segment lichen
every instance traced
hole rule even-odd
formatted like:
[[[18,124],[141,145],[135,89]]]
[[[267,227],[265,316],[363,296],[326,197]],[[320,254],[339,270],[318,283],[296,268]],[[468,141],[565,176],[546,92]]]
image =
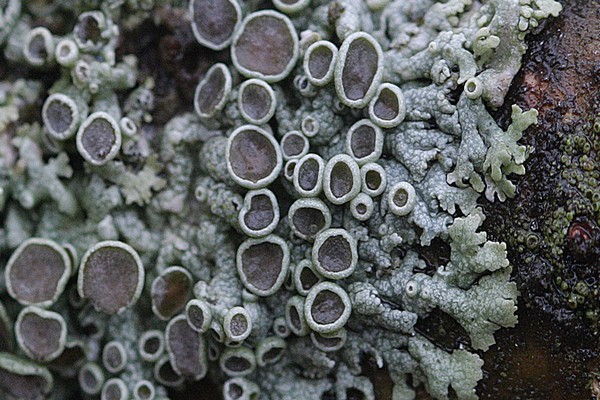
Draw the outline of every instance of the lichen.
[[[560,4],[552,0],[528,2],[433,0],[275,2],[276,10],[263,10],[260,2],[219,1],[215,10],[202,1],[58,2],[47,14],[14,0],[0,4],[0,42],[8,64],[52,74],[28,81],[12,78],[0,84],[0,106],[15,114],[0,121],[0,262],[29,237],[42,238],[65,248],[73,267],[73,276],[46,314],[62,318],[68,334],[60,343],[62,355],[34,356],[31,350],[0,358],[1,368],[24,379],[34,374],[51,386],[53,381],[44,366],[33,366],[27,357],[48,365],[57,376],[77,375],[81,390],[89,396],[166,399],[167,389],[205,378],[224,388],[224,399],[257,396],[262,399],[375,398],[374,386],[363,370],[365,357],[391,377],[395,399],[412,399],[421,384],[433,398],[477,399],[475,387],[483,375],[480,354],[494,344],[497,329],[515,326],[517,293],[504,243],[490,241],[480,227],[485,218],[478,204],[483,191],[490,202],[514,196],[513,175],[525,173],[523,165],[531,150],[519,144],[523,131],[536,121],[536,111],[514,108],[511,126],[502,130],[487,110],[500,105],[524,51],[524,35],[541,20],[560,11]],[[436,310],[443,312],[466,332],[466,346],[445,348],[418,328]],[[200,68],[195,85],[176,95],[187,102],[166,123],[157,118],[169,105],[159,96],[167,90],[160,79],[190,81],[189,68]],[[136,29],[164,36],[157,40],[165,70],[158,69],[140,53],[128,54]],[[50,95],[66,104],[25,118],[21,110],[45,103]],[[308,58],[320,45],[329,51],[314,77]],[[200,55],[187,61],[168,56],[180,43]],[[50,362],[78,346],[82,351],[68,366]],[[51,16],[77,15],[77,23],[55,26]],[[58,378],[52,396],[63,396],[68,387]],[[0,379],[0,389],[17,398],[8,382]],[[49,27],[33,33],[32,17]],[[18,298],[9,290],[3,300],[12,305]],[[15,303],[9,311],[16,316],[22,308]],[[184,281],[170,282],[175,270]],[[448,255],[427,256],[432,249]],[[176,15],[183,26],[168,20]],[[203,20],[205,10],[215,13]]]

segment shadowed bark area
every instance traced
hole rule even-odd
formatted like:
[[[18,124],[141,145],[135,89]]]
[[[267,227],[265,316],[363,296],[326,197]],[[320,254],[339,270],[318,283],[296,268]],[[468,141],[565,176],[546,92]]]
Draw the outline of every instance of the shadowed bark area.
[[[497,112],[497,118],[504,127],[509,123],[511,103],[526,109],[535,108],[539,111],[538,124],[525,132],[522,143],[536,148],[526,163],[527,174],[519,179],[517,196],[503,204],[483,204],[487,217],[485,229],[493,240],[507,241],[515,279],[519,287],[519,323],[515,329],[499,331],[496,335],[498,344],[483,355],[485,375],[478,388],[482,399],[521,399],[578,400],[591,398],[590,385],[600,365],[598,329],[600,270],[598,263],[600,248],[598,199],[600,190],[595,184],[600,170],[600,133],[593,129],[600,111],[600,3],[596,1],[562,0],[563,11],[558,18],[549,20],[537,35],[530,35],[527,40],[529,49],[523,60],[523,67],[513,82],[503,108]]]

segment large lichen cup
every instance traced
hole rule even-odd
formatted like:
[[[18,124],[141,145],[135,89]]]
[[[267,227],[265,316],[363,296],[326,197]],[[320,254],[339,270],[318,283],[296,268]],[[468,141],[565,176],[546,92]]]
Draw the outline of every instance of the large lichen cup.
[[[252,78],[258,78],[268,82],[276,82],[286,78],[295,65],[299,54],[299,47],[297,33],[291,21],[284,15],[272,10],[263,10],[249,14],[243,21],[240,27],[236,32],[231,47],[231,56],[233,64],[242,75]]]
[[[238,343],[243,341],[250,335],[252,328],[252,320],[250,315],[244,307],[237,306],[232,308],[226,312],[223,318],[223,328],[226,336],[229,341]]]
[[[383,133],[380,127],[376,125],[368,119],[364,119],[358,121],[349,128],[346,138],[346,152],[352,156],[359,165],[363,165],[369,162],[373,162],[379,159],[383,150]]]
[[[0,353],[0,390],[6,395],[18,399],[44,399],[51,393],[54,385],[54,380],[52,375],[48,369],[36,363],[9,353]]]
[[[305,52],[303,66],[306,76],[311,84],[317,86],[323,86],[329,83],[333,79],[334,71],[337,59],[338,49],[334,44],[326,40],[321,40],[312,44]]]
[[[63,351],[65,347],[67,332],[66,324],[64,319],[60,314],[33,306],[30,306],[23,309],[19,314],[15,323],[15,333],[19,346],[28,357],[39,362],[48,362],[57,358]]]
[[[55,41],[50,31],[44,27],[36,27],[29,32],[26,36],[23,51],[23,55],[26,61],[31,65],[37,67],[49,66],[54,61]]]
[[[277,236],[271,235],[264,238],[258,239],[248,239],[239,246],[236,257],[237,269],[241,280],[243,284],[250,292],[259,296],[268,296],[274,294],[282,285],[287,276],[289,268],[289,260],[290,256],[287,242]]]
[[[383,128],[392,128],[397,126],[404,120],[406,113],[406,106],[403,93],[399,87],[390,83],[384,83],[379,86],[375,95],[369,104],[369,117],[374,123]]]
[[[70,257],[63,247],[51,240],[40,238],[30,238],[25,241],[14,251],[9,260],[5,272],[6,287],[10,296],[22,304],[26,305],[51,306],[63,292],[72,270]]]
[[[143,288],[145,274],[141,259],[135,250],[130,246],[122,242],[114,241],[104,241],[95,245],[86,252],[82,259],[79,271],[77,284],[79,295],[89,300],[96,309],[107,314],[116,314],[131,306],[138,300]]]
[[[223,386],[223,396],[224,400],[248,400],[257,399],[260,393],[259,387],[254,383],[242,377],[235,377],[237,378],[232,378],[226,381]]]
[[[323,176],[325,168],[325,162],[318,154],[310,153],[299,159],[294,169],[293,180],[294,187],[299,195],[303,197],[315,197],[319,195],[323,187]]]
[[[324,192],[326,197],[332,204],[339,205],[349,202],[360,192],[361,185],[360,170],[359,166],[353,158],[345,154],[339,154],[332,157],[326,164],[323,174],[324,175],[323,182]]]
[[[348,36],[342,44],[339,50],[334,76],[336,93],[343,103],[350,107],[357,108],[361,108],[368,104],[375,94],[383,76],[383,53],[380,45],[370,34],[363,32],[357,32]]]
[[[58,140],[64,140],[73,136],[77,130],[79,122],[79,110],[77,105],[71,97],[61,93],[54,93],[47,98],[42,109],[42,117],[46,130],[50,136]]]
[[[325,230],[317,235],[312,250],[312,260],[315,267],[319,274],[330,279],[342,279],[351,275],[355,268],[358,260],[357,244],[356,241],[346,229],[333,228]]]
[[[206,301],[199,299],[192,299],[187,303],[185,310],[185,315],[189,325],[194,330],[200,333],[206,333],[210,328],[212,320],[212,310],[210,306]]]
[[[189,8],[192,20],[191,26],[194,34],[199,43],[213,50],[221,50],[227,47],[231,42],[234,32],[240,21],[242,12],[237,0],[191,0],[189,3]]]
[[[282,158],[279,145],[275,140],[272,135],[262,128],[251,125],[244,125],[235,130],[228,139],[226,150],[226,160],[227,168],[233,180],[241,186],[250,189],[258,189],[266,186],[271,183],[277,178],[282,166]]]
[[[123,370],[127,364],[128,358],[126,350],[122,343],[116,340],[112,340],[104,345],[102,352],[102,364],[107,371],[113,374],[117,373]]]
[[[283,158],[286,161],[291,159],[300,158],[308,153],[310,144],[307,138],[301,132],[293,130],[286,133],[282,138],[280,142],[281,150]]]
[[[296,200],[291,206],[288,212],[288,222],[294,234],[303,239],[311,241],[315,238],[318,233],[330,227],[331,223],[331,212],[329,208],[323,201],[318,198],[305,198]]]
[[[195,380],[201,379],[206,375],[208,366],[207,364],[206,343],[204,337],[189,326],[185,315],[179,315],[171,320],[168,324],[165,331],[165,338],[167,350],[172,367],[174,371],[186,379]]]
[[[387,186],[387,175],[383,167],[376,163],[367,163],[361,167],[360,171],[361,177],[361,188],[362,192],[372,197],[376,197],[382,194],[385,190]]]
[[[229,376],[236,377],[246,376],[252,373],[256,367],[256,358],[254,352],[250,349],[246,347],[240,347],[238,348],[226,348],[223,352],[219,360],[219,364],[223,372]]]
[[[215,63],[207,72],[196,88],[194,96],[194,106],[197,113],[200,117],[206,119],[211,118],[217,114],[225,105],[232,88],[232,79],[231,74],[227,66],[222,63]]]
[[[276,98],[275,93],[269,84],[262,80],[258,79],[250,79],[243,82],[238,89],[238,107],[241,114],[244,119],[251,124],[260,125],[267,123],[274,116],[276,105]]]
[[[123,380],[119,378],[111,378],[105,382],[102,388],[100,396],[100,400],[127,400],[129,397],[129,390]]]
[[[413,186],[407,182],[398,182],[391,187],[388,193],[388,204],[392,213],[399,216],[403,216],[409,214],[415,206],[417,199],[417,195]]]
[[[275,195],[269,189],[249,190],[244,199],[244,203],[238,215],[238,220],[241,230],[247,235],[251,237],[260,237],[265,236],[273,232],[279,221],[279,206]]]
[[[76,140],[77,149],[83,158],[92,165],[104,165],[116,157],[121,147],[122,137],[120,128],[116,120],[106,112],[99,111],[92,114],[81,124],[77,133]]]
[[[152,310],[156,316],[163,320],[168,320],[182,311],[190,299],[192,295],[193,280],[191,275],[186,268],[174,266],[166,269],[157,277],[154,280],[151,287]]]
[[[307,296],[304,306],[304,314],[307,324],[313,331],[323,334],[331,333],[337,331],[343,327],[349,319],[351,312],[351,304],[350,299],[346,291],[339,286],[331,282],[321,282],[313,287]]]
[[[149,362],[155,362],[159,360],[163,354],[165,349],[165,341],[163,332],[155,329],[144,332],[141,336],[138,341],[138,352],[143,360]]]

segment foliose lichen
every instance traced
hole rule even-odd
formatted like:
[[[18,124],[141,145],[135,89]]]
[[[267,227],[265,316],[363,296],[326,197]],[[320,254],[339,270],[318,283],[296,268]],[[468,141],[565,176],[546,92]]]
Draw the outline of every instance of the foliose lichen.
[[[555,0],[457,0],[275,1],[276,11],[257,1],[94,1],[35,3],[0,0],[0,43],[6,63],[28,69],[33,77],[0,81],[0,257],[7,258],[2,288],[6,290],[2,337],[16,337],[17,348],[7,338],[0,352],[0,388],[8,398],[63,398],[72,388],[63,379],[76,378],[83,394],[102,399],[167,399],[168,390],[205,377],[221,387],[224,399],[375,399],[375,387],[363,372],[366,360],[391,377],[393,399],[413,399],[420,385],[435,399],[475,399],[483,362],[477,352],[492,347],[497,329],[515,326],[517,293],[504,243],[490,242],[480,228],[485,217],[476,203],[483,192],[488,201],[503,201],[516,193],[510,176],[522,173],[530,149],[518,144],[523,131],[536,121],[536,111],[513,108],[512,125],[501,130],[487,110],[501,104],[525,50],[524,37],[539,21],[561,11]],[[158,23],[168,10],[181,17],[207,65],[187,106],[165,124],[153,122],[159,89],[141,71],[145,58],[123,53],[126,31]],[[435,309],[447,315],[464,330],[468,344],[444,348],[419,328]],[[68,29],[51,17],[77,15]],[[43,105],[32,118],[20,114],[35,105]],[[52,83],[39,74],[52,74]]]

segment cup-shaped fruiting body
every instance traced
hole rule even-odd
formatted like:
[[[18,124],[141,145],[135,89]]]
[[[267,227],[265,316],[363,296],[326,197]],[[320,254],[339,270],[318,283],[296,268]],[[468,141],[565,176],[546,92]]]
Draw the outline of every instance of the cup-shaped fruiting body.
[[[274,319],[273,322],[272,330],[275,335],[283,339],[287,338],[290,334],[291,332],[289,327],[284,316],[281,316]]]
[[[320,127],[320,122],[311,115],[307,115],[302,119],[301,124],[301,130],[304,135],[310,138],[315,136],[319,133]]]
[[[187,303],[185,310],[185,315],[189,325],[194,330],[200,333],[204,333],[208,331],[211,325],[212,319],[212,311],[209,304],[206,301],[198,299],[192,299]]]
[[[270,10],[262,10],[248,15],[234,35],[231,51],[232,62],[236,68],[242,75],[253,78],[259,78],[269,82],[277,82],[287,77],[295,65],[299,54],[299,44],[296,31],[290,20],[283,14]]]
[[[223,318],[223,330],[228,340],[234,342],[241,342],[247,338],[250,334],[252,329],[252,322],[249,312],[243,307],[236,306],[226,312]]]
[[[194,34],[198,42],[204,46],[213,50],[221,50],[227,47],[231,42],[234,33],[241,19],[242,12],[237,0],[193,0],[189,2],[189,7],[192,18],[191,26]]]
[[[126,384],[122,379],[118,378],[112,378],[107,380],[103,386],[101,391],[100,400],[129,400],[129,391]]]
[[[94,396],[100,394],[100,393],[105,381],[105,377],[102,368],[93,362],[88,362],[82,366],[78,373],[78,378],[79,386],[84,393],[88,395]]]
[[[185,307],[192,296],[193,280],[191,274],[185,269],[179,266],[173,266],[166,269],[158,276],[154,280],[152,284],[151,290],[152,310],[157,317],[165,321],[180,313]]]
[[[257,399],[260,393],[259,387],[254,383],[244,378],[240,377],[235,377],[237,378],[232,378],[226,381],[223,386],[223,396],[224,400],[248,400]]]
[[[54,56],[58,64],[64,67],[71,68],[75,65],[76,62],[79,58],[79,49],[76,43],[71,39],[66,38],[61,40],[56,44]]]
[[[358,260],[357,242],[347,230],[338,228],[332,228],[319,233],[316,238],[312,250],[312,260],[316,270],[323,276],[330,279],[342,279],[351,275],[355,268]]]
[[[256,358],[254,352],[250,349],[246,347],[242,347],[234,348],[228,347],[222,353],[219,360],[219,365],[222,371],[227,375],[233,377],[239,377],[251,374],[256,369]]]
[[[239,246],[236,258],[237,269],[241,280],[246,289],[252,293],[259,296],[268,296],[274,294],[282,285],[288,274],[290,257],[288,245],[284,240],[277,236],[272,235],[259,239],[248,239]]]
[[[71,261],[64,248],[51,240],[39,238],[30,238],[23,242],[13,253],[9,259],[5,271],[5,278],[7,290],[10,296],[23,305],[49,306],[55,302],[64,290],[66,284],[71,274]]]
[[[334,78],[336,91],[341,101],[348,106],[355,108],[361,108],[368,104],[371,99],[375,94],[382,78],[384,59],[382,50],[378,42],[370,35],[364,32],[357,32],[348,36],[344,41],[340,47],[335,68]]]
[[[464,92],[468,98],[473,100],[478,98],[483,95],[484,85],[482,81],[476,77],[474,77],[467,80],[464,85]]]
[[[409,182],[398,182],[391,187],[388,193],[387,199],[389,208],[392,213],[399,216],[403,216],[409,214],[413,209],[416,203],[416,193],[414,188]]]
[[[397,126],[404,120],[406,113],[406,106],[403,93],[399,87],[390,83],[384,83],[379,86],[375,95],[369,104],[369,116],[372,122],[383,128],[392,128]]]
[[[325,196],[332,204],[339,205],[350,201],[359,193],[361,188],[360,169],[357,163],[351,156],[344,154],[338,154],[330,159],[327,163],[324,170],[324,178],[323,183]]]
[[[292,296],[287,302],[285,308],[285,320],[289,330],[297,336],[305,336],[310,333],[310,329],[307,323],[304,312],[305,300],[303,296]]]
[[[77,22],[74,28],[74,38],[80,49],[86,52],[93,52],[100,51],[107,42],[108,38],[106,33],[109,28],[109,22],[101,11],[88,11],[79,15]]]
[[[226,163],[228,171],[235,182],[241,186],[250,189],[258,189],[266,186],[273,182],[277,177],[281,169],[283,163],[280,149],[278,144],[271,134],[264,129],[257,126],[249,125],[245,125],[236,129],[231,135],[228,140],[226,150]]]
[[[318,154],[310,153],[297,160],[298,162],[294,170],[293,181],[294,187],[300,196],[305,197],[315,197],[319,195],[323,187],[323,175],[325,168],[325,162]]]
[[[153,400],[156,395],[156,390],[153,383],[147,380],[139,380],[134,386],[132,391],[134,400]]]
[[[273,4],[278,10],[287,14],[296,14],[303,10],[310,4],[310,0],[273,0]]]
[[[275,363],[281,359],[286,348],[286,341],[279,337],[275,336],[271,336],[264,339],[259,342],[255,349],[255,353],[257,364],[261,367]]]
[[[88,116],[86,120],[80,125],[76,138],[76,143],[78,151],[86,161],[94,165],[103,165],[115,158],[120,149],[122,140],[120,127],[113,117],[107,113],[102,111],[98,111]]]
[[[293,83],[299,94],[305,97],[313,97],[316,95],[317,91],[315,86],[311,84],[306,75],[302,74],[303,75],[296,75],[294,78]]]
[[[276,105],[276,100],[275,93],[269,84],[260,79],[250,79],[243,82],[239,88],[237,101],[240,113],[245,120],[251,124],[260,125],[267,123],[274,116]]]
[[[383,133],[380,127],[376,125],[368,119],[362,119],[353,124],[347,133],[346,140],[346,152],[352,156],[356,161],[360,165],[378,160],[382,153],[383,147]]]
[[[148,330],[142,334],[138,341],[138,352],[140,356],[144,361],[153,362],[157,361],[163,354],[165,347],[164,339],[164,335],[162,331],[156,330]]]
[[[78,292],[81,297],[88,299],[96,310],[109,314],[116,314],[132,305],[138,300],[143,288],[144,278],[144,271],[141,259],[137,253],[131,246],[119,241],[104,241],[96,244],[85,253],[81,262],[77,282]]]
[[[54,93],[47,98],[42,108],[42,117],[46,130],[51,137],[58,140],[64,140],[73,136],[77,130],[79,123],[79,112],[76,102],[70,97],[61,93]]]
[[[385,190],[387,186],[387,175],[383,167],[376,163],[367,163],[360,168],[361,178],[362,192],[372,197],[376,197],[382,194]]]
[[[30,306],[23,309],[19,314],[15,323],[15,335],[19,346],[27,356],[33,360],[41,362],[48,362],[54,360],[61,354],[65,347],[67,330],[66,324],[63,318],[60,314],[33,306]]]
[[[153,375],[157,382],[162,385],[168,387],[178,387],[182,385],[185,379],[177,373],[173,368],[170,360],[168,356],[163,356],[155,363],[153,371]]]
[[[293,177],[295,169],[296,164],[297,166],[298,159],[291,159],[286,162],[286,163],[284,167],[283,173],[286,180],[291,181],[293,181]]]
[[[316,86],[323,86],[329,83],[333,79],[335,67],[337,59],[338,51],[337,47],[329,41],[325,40],[320,40],[309,46],[304,55],[303,65],[304,71],[310,83]]]
[[[127,354],[125,349],[123,345],[119,341],[113,340],[104,345],[102,352],[102,363],[108,372],[112,373],[116,373],[120,372],[124,368],[127,363]]]
[[[190,327],[184,314],[173,318],[168,324],[165,333],[165,341],[169,357],[173,370],[186,379],[193,380],[198,380],[204,377],[207,372],[206,345],[204,337]]]
[[[207,71],[204,77],[199,83],[196,88],[194,98],[194,106],[197,113],[201,118],[211,118],[221,110],[222,110],[227,101],[232,88],[232,79],[231,74],[227,66],[222,63],[216,63]]]
[[[331,212],[326,204],[321,200],[317,198],[306,198],[296,200],[291,206],[288,212],[288,222],[294,234],[303,239],[313,241],[317,234],[331,226]]]
[[[119,121],[119,126],[123,135],[128,138],[133,138],[138,133],[138,129],[136,124],[131,118],[127,117],[122,117]]]
[[[45,27],[35,27],[26,35],[23,50],[23,55],[26,61],[31,65],[37,67],[47,66],[47,65],[51,64],[54,59],[55,45],[51,32]]]
[[[375,207],[373,199],[365,193],[360,193],[350,202],[350,212],[354,218],[360,221],[365,221],[369,219],[372,215]]]
[[[304,308],[304,314],[307,324],[313,331],[323,334],[331,333],[340,330],[346,323],[351,313],[351,302],[349,297],[345,290],[332,282],[321,282],[313,287],[306,297]]]
[[[244,203],[238,215],[240,229],[247,235],[254,238],[265,236],[273,232],[277,225],[280,219],[278,202],[274,194],[269,189],[249,190],[244,199]]]
[[[3,394],[10,396],[9,399],[46,399],[51,392],[53,387],[53,378],[48,369],[38,364],[8,353],[0,353],[0,389]]]
[[[300,158],[307,154],[309,150],[309,141],[301,132],[297,131],[290,131],[283,136],[280,143],[281,150],[283,158],[285,161],[292,159]]]
[[[328,334],[322,334],[315,332],[311,332],[310,338],[314,345],[320,350],[326,352],[332,352],[340,350],[344,345],[347,339],[347,332],[345,328],[339,330]]]
[[[310,260],[303,260],[298,263],[293,272],[293,276],[294,286],[297,292],[302,296],[306,296],[312,287],[318,283],[322,281],[322,277],[318,274],[313,264]]]

